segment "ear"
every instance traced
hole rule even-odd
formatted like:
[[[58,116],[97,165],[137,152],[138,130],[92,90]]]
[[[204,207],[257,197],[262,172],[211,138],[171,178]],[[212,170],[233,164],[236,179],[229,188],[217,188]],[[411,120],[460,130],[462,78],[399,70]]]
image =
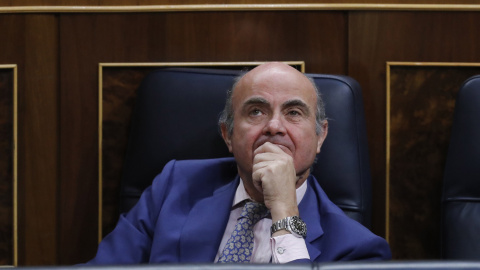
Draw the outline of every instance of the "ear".
[[[223,138],[228,148],[230,153],[232,153],[232,149],[231,140],[229,133],[225,124],[221,124],[220,126],[222,138]]]
[[[323,132],[322,133],[318,135],[317,150],[317,154],[320,153],[321,146],[323,145],[324,140],[325,140],[328,133],[328,122],[329,121],[325,120],[322,126],[322,127]]]

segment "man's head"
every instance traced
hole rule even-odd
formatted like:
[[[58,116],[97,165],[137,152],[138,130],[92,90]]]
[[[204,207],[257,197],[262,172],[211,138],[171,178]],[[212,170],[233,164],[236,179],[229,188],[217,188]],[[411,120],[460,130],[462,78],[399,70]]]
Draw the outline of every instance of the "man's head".
[[[232,94],[237,85],[246,73],[241,75],[235,79],[232,88],[227,91],[227,97],[225,107],[220,116],[219,122],[219,126],[225,125],[229,134],[231,135],[233,130],[233,125],[234,113],[232,103]],[[316,123],[316,130],[317,134],[323,133],[323,127],[326,121],[325,106],[318,89],[313,79],[309,78],[305,76],[310,82],[315,91],[317,98]]]
[[[325,117],[324,105],[313,82],[303,74],[295,69],[283,63],[267,63],[257,67],[238,79],[228,96],[226,106],[219,122],[223,137],[229,149],[235,156],[238,166],[240,176],[247,181],[251,178],[253,157],[255,149],[267,142],[277,145],[286,153],[292,157],[297,175],[301,179],[305,179],[326,136],[328,129],[328,124]]]

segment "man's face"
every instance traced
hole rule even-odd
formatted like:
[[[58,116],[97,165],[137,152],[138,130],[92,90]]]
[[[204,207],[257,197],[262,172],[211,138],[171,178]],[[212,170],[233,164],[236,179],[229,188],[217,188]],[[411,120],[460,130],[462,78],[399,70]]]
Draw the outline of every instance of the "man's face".
[[[243,77],[233,92],[232,103],[234,114],[234,120],[233,133],[229,136],[223,126],[222,133],[229,149],[233,153],[237,163],[240,176],[247,181],[251,179],[253,158],[255,149],[267,142],[273,143],[293,158],[296,174],[302,178],[308,176],[309,169],[319,151],[327,132],[316,134],[316,114],[317,99],[315,91],[309,80],[295,69],[280,63],[271,63],[256,68]]]

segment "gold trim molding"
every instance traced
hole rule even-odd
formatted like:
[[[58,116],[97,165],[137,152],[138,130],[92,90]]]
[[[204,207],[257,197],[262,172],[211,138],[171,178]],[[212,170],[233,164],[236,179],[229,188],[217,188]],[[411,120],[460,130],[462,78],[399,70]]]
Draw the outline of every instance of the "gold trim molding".
[[[240,66],[256,66],[265,63],[265,61],[248,61],[246,62],[176,62],[154,63],[100,63],[99,66],[101,68],[106,67],[156,67],[160,68],[165,67],[213,67],[211,68],[217,67]],[[300,66],[300,72],[305,73],[305,61],[282,61],[285,63],[291,65]],[[102,75],[102,73],[98,74]],[[99,72],[102,70],[100,69]]]
[[[410,67],[480,67],[480,63],[466,62],[386,62],[386,187],[385,194],[386,192],[385,225],[385,230],[386,240],[389,241],[390,229],[390,185],[390,158],[391,154],[390,149],[390,129],[391,121],[390,117],[391,105],[391,80],[390,76],[391,72],[391,67],[407,66]]]
[[[266,62],[264,61],[254,61],[250,62],[175,62],[153,63],[99,63],[99,68],[98,72],[99,76],[98,83],[98,134],[98,162],[99,166],[98,175],[98,238],[99,243],[102,239],[103,231],[102,224],[103,226],[103,196],[102,192],[103,184],[103,173],[102,169],[103,165],[103,156],[102,152],[103,144],[102,140],[103,136],[103,85],[103,69],[106,67],[156,67],[160,68],[165,67],[211,67],[213,68],[218,67],[239,66],[243,67],[248,66],[256,66]],[[284,63],[295,66],[300,66],[300,70],[303,74],[305,71],[305,61],[283,61]]]
[[[18,265],[18,108],[18,95],[17,97],[18,89],[17,64],[1,64],[0,69],[9,69],[13,70],[13,139],[12,137],[13,145],[13,203],[13,244],[13,265],[16,266]]]
[[[305,10],[312,11],[399,11],[480,11],[480,4],[380,4],[376,3],[356,4],[346,4],[327,3],[323,4],[212,4],[190,5],[164,5],[112,6],[18,6],[0,7],[0,13],[105,13],[156,12],[191,12],[214,11],[286,11],[290,10],[299,11]]]

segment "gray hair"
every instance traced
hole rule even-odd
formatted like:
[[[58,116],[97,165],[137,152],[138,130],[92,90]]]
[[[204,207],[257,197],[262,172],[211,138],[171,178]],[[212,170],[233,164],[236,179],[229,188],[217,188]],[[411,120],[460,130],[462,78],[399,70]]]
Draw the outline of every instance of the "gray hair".
[[[232,87],[227,92],[227,94],[225,106],[221,114],[218,122],[219,126],[225,125],[229,136],[231,136],[233,132],[234,120],[234,113],[233,109],[232,100],[233,92],[239,83],[246,73],[234,78],[234,83]],[[315,91],[317,98],[316,123],[316,131],[317,135],[324,133],[323,126],[327,120],[325,112],[325,105],[322,98],[320,93],[313,79],[305,75],[312,85]]]

